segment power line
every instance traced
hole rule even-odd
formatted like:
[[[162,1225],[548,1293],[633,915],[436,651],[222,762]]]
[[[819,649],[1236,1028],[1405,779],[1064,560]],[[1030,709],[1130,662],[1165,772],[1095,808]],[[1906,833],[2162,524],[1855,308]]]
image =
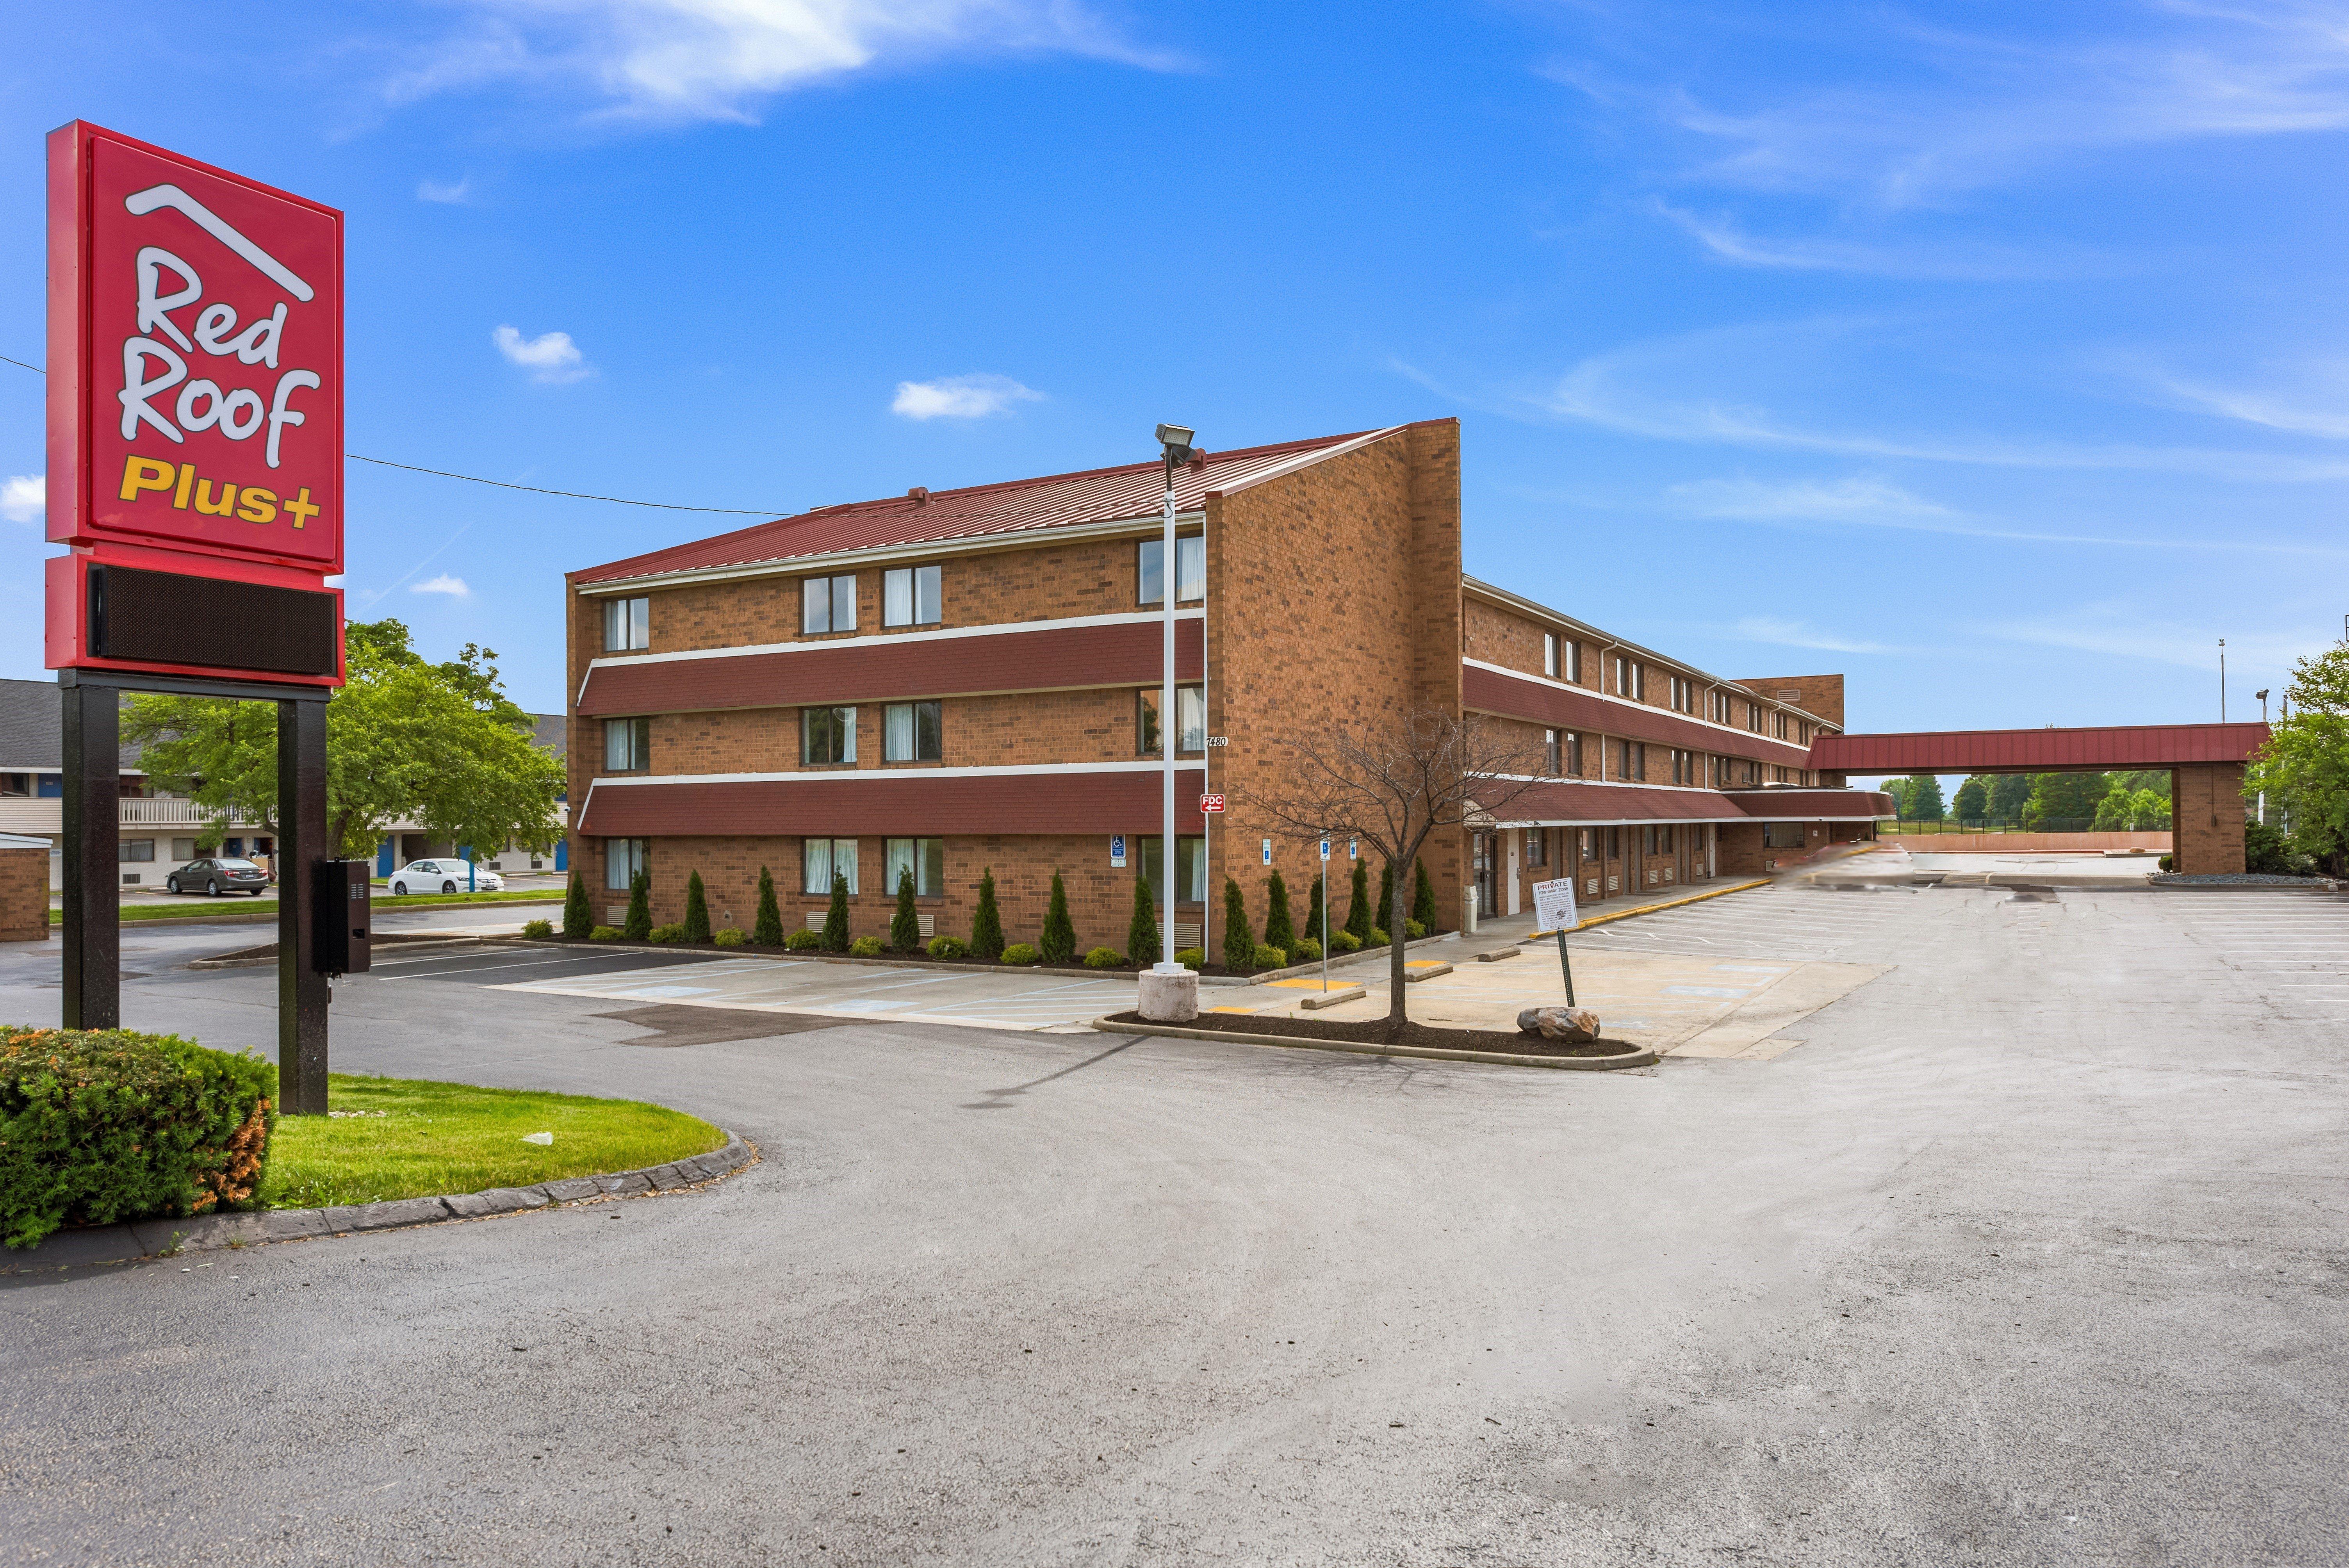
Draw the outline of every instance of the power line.
[[[346,452],[347,459],[364,461],[376,465],[495,487],[572,499],[581,499],[655,509],[773,518],[790,515],[790,509],[732,509],[657,502],[529,486],[397,462]],[[43,367],[0,355],[0,360],[45,376]]]

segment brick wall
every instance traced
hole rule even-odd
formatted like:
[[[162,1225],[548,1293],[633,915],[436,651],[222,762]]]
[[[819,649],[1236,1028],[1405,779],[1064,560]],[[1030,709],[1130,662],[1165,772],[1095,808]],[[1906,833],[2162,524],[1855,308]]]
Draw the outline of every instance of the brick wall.
[[[0,848],[0,942],[47,941],[50,934],[48,888],[49,856],[47,848]]]
[[[2190,873],[2240,873],[2246,869],[2243,839],[2242,764],[2237,763],[2184,765],[2172,770],[2174,871]]]
[[[1842,674],[1747,678],[1740,683],[1767,699],[1787,702],[1841,728],[1844,724],[1845,697]],[[1787,696],[1790,691],[1798,695]]]

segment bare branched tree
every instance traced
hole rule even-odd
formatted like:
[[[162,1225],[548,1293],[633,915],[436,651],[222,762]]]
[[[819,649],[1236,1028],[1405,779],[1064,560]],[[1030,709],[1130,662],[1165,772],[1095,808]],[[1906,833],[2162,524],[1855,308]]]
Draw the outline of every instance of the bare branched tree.
[[[1294,761],[1279,791],[1247,802],[1293,840],[1356,837],[1381,854],[1395,873],[1384,927],[1391,934],[1389,1037],[1398,1037],[1407,1018],[1404,934],[1418,856],[1435,831],[1506,817],[1508,807],[1547,770],[1546,747],[1526,743],[1479,717],[1419,707],[1391,727],[1362,731],[1347,727],[1291,732],[1277,738]]]

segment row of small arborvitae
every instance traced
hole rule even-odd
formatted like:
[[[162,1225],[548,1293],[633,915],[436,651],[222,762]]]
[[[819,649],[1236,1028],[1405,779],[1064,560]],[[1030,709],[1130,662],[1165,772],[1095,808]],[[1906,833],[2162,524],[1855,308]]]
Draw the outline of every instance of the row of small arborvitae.
[[[983,872],[969,939],[921,937],[912,870],[902,869],[889,937],[850,937],[846,877],[835,872],[824,924],[785,933],[771,873],[761,868],[757,914],[750,933],[730,927],[712,932],[704,885],[698,871],[689,874],[684,921],[655,926],[650,917],[648,873],[633,878],[626,922],[620,926],[595,924],[584,879],[574,869],[564,904],[563,935],[595,941],[777,947],[870,957],[923,953],[938,959],[980,958],[1014,965],[1070,964],[1077,959],[1077,944],[1061,876],[1052,876],[1048,911],[1037,943],[1006,944],[990,867]],[[1241,888],[1226,878],[1223,952],[1226,970],[1244,974],[1319,960],[1322,944],[1293,924],[1286,884],[1277,870],[1268,878],[1268,904],[1261,943],[1249,923]],[[1373,911],[1392,905],[1392,867],[1383,867],[1378,904],[1370,901],[1366,861],[1353,868],[1350,913],[1344,923],[1330,931],[1330,952],[1348,953],[1388,944],[1389,933],[1373,923]],[[1081,955],[1084,965],[1100,970],[1157,963],[1161,939],[1150,882],[1138,877],[1125,952],[1100,945]],[[1423,862],[1417,865],[1413,917],[1405,923],[1408,939],[1423,937],[1433,925],[1434,893]],[[1326,923],[1322,883],[1316,880],[1303,931],[1312,933]],[[1195,946],[1176,954],[1176,961],[1195,969],[1205,967],[1206,954]],[[541,919],[524,925],[525,936],[552,936],[553,924]]]

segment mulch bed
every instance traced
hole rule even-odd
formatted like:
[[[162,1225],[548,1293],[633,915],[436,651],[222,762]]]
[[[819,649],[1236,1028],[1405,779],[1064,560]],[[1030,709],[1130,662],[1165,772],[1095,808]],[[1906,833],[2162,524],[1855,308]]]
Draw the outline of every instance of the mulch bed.
[[[1383,1019],[1351,1021],[1204,1012],[1179,1027],[1238,1034],[1262,1035],[1412,1047],[1571,1057],[1606,1057],[1641,1050],[1631,1043],[1604,1038],[1582,1045],[1568,1045],[1522,1033],[1433,1027],[1407,1020],[1397,1032]],[[1112,1022],[1145,1025],[1154,1023],[1131,1011],[1111,1016]]]
[[[964,967],[995,972],[1023,967],[1047,967],[1057,971],[1078,970],[1104,976],[1134,976],[1149,966],[1131,964],[1102,969],[1091,969],[1083,964],[1081,952],[1064,965],[1006,965],[998,961],[970,956],[945,959],[934,957],[923,950],[910,953],[885,950],[866,962],[888,962],[945,967]],[[855,959],[854,954],[819,950],[792,951],[786,948],[749,944],[732,947],[679,942],[666,944],[626,944],[629,946],[655,945],[666,950],[730,955],[751,954],[770,957]],[[566,937],[558,933],[551,937],[514,939],[594,948],[623,944],[595,943],[585,938]],[[1207,976],[1250,976],[1273,971],[1253,969],[1234,971],[1218,963],[1209,963],[1197,972]],[[1387,947],[1365,949],[1364,954],[1375,955],[1387,954]],[[1349,962],[1364,954],[1343,954]]]

